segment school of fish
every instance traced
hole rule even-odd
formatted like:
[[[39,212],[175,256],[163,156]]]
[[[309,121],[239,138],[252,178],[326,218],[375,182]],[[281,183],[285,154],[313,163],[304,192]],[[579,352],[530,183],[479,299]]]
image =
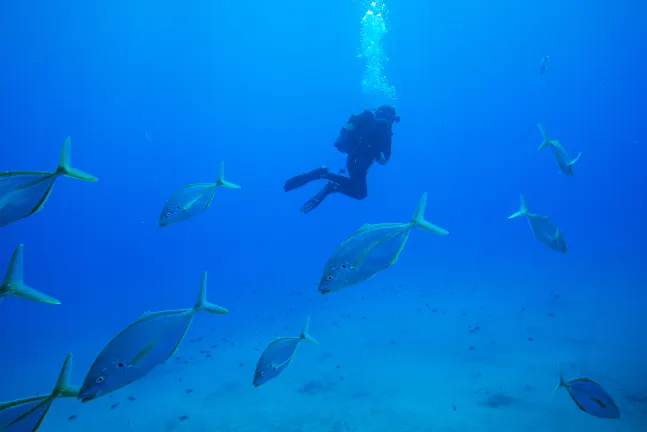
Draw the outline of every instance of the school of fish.
[[[0,404],[0,431],[20,432],[38,430],[55,398],[75,398],[84,403],[100,398],[143,378],[173,355],[188,332],[196,313],[227,314],[227,309],[207,301],[207,273],[203,272],[196,302],[192,308],[145,313],[116,335],[98,354],[80,387],[72,385],[69,381],[73,356],[68,354],[51,394],[15,400]],[[424,219],[428,193],[423,193],[411,219],[407,222],[366,224],[339,243],[325,263],[317,290],[323,295],[342,290],[372,278],[398,260],[412,231],[418,229],[442,236],[449,235],[448,231]],[[51,195],[55,181],[62,176],[89,182],[98,181],[95,177],[71,166],[71,141],[68,136],[63,143],[58,164],[53,172],[29,171],[0,173],[0,226],[5,226],[40,212]],[[157,225],[162,227],[187,221],[208,209],[218,188],[239,189],[238,185],[227,181],[224,176],[224,164],[221,161],[216,182],[189,184],[174,192],[162,207]],[[251,383],[257,387],[279,377],[292,362],[300,341],[319,344],[309,333],[310,320],[308,316],[301,335],[276,338],[261,352]],[[610,419],[620,418],[620,412],[610,395],[598,384],[586,377],[565,381],[560,370],[557,390],[564,387],[578,408],[592,416]],[[61,304],[58,300],[23,282],[23,245],[18,245],[10,259],[0,290],[0,303],[7,295],[48,304]],[[520,200],[520,209],[507,218],[525,217],[534,236],[550,249],[562,253],[567,253],[566,243],[561,232],[547,216],[529,212],[523,193]],[[561,173],[573,177],[573,167],[581,155],[571,159],[562,145],[549,137],[543,126],[538,125],[543,138],[539,150],[551,147]],[[542,63],[541,74],[545,72],[547,56]]]

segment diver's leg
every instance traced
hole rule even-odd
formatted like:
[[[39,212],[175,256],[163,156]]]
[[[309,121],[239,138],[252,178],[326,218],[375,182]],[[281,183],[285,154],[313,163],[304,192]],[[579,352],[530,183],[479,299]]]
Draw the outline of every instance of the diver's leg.
[[[357,200],[362,200],[367,197],[367,185],[366,176],[359,176],[357,177],[351,177],[347,182],[340,184],[340,188],[335,191]]]
[[[312,170],[307,173],[301,174],[293,177],[287,180],[284,185],[284,190],[287,192],[301,187],[312,181],[325,178],[325,176],[329,171],[328,167],[322,166],[322,167]]]
[[[311,211],[320,205],[326,197],[330,194],[338,191],[341,186],[337,183],[330,181],[313,197],[307,201],[302,205],[300,209],[303,213],[307,213]],[[348,179],[344,177],[345,180],[348,181]]]
[[[326,178],[333,176],[338,178],[339,182],[330,181],[313,197],[301,206],[301,211],[307,213],[319,206],[328,195],[332,193],[340,193],[354,199],[361,200],[367,197],[367,185],[365,176],[361,177],[349,178],[342,176],[333,175],[329,176],[326,176]]]

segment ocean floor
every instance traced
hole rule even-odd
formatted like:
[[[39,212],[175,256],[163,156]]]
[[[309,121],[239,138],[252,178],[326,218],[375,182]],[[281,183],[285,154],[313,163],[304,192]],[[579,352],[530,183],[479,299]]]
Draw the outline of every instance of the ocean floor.
[[[599,322],[600,310],[585,310],[576,294],[538,288],[521,292],[515,280],[475,283],[457,282],[436,289],[400,281],[403,273],[386,273],[362,286],[324,298],[309,296],[315,304],[307,313],[290,304],[268,321],[253,321],[254,333],[238,331],[240,324],[215,325],[221,317],[200,316],[175,356],[144,379],[113,394],[85,404],[72,400],[57,400],[40,430],[44,432],[119,431],[325,432],[407,432],[538,431],[637,432],[647,430],[647,385],[644,350],[631,345],[645,330],[635,328],[639,310],[614,308],[618,320],[611,327]],[[274,337],[298,335],[306,315],[311,314],[311,333],[321,345],[301,344],[291,366],[278,378],[256,389],[251,385],[254,368],[261,351]],[[580,411],[563,389],[552,395],[558,380],[558,363],[567,379],[584,375],[600,383],[613,396],[623,415],[619,420],[599,420]],[[48,389],[56,377],[45,378],[39,371],[26,388]],[[82,375],[91,361],[90,351],[75,363],[75,377]],[[58,366],[62,359],[49,359]]]

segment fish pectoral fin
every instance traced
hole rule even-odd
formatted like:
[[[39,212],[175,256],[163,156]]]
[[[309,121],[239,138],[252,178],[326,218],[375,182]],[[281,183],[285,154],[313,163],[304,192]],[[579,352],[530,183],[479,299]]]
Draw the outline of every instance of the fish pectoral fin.
[[[150,342],[135,355],[130,362],[129,367],[137,366],[137,365],[150,351],[160,338],[156,338],[158,339]]]

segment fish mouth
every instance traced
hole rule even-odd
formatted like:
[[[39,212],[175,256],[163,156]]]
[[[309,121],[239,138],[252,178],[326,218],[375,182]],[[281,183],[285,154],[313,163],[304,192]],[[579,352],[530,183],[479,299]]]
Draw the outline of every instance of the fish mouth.
[[[328,293],[332,292],[332,290],[326,288],[320,287],[319,286],[318,291],[321,295],[324,295]]]
[[[93,400],[97,398],[97,396],[93,395],[91,396],[80,397],[79,395],[78,399],[81,403],[85,403]]]

